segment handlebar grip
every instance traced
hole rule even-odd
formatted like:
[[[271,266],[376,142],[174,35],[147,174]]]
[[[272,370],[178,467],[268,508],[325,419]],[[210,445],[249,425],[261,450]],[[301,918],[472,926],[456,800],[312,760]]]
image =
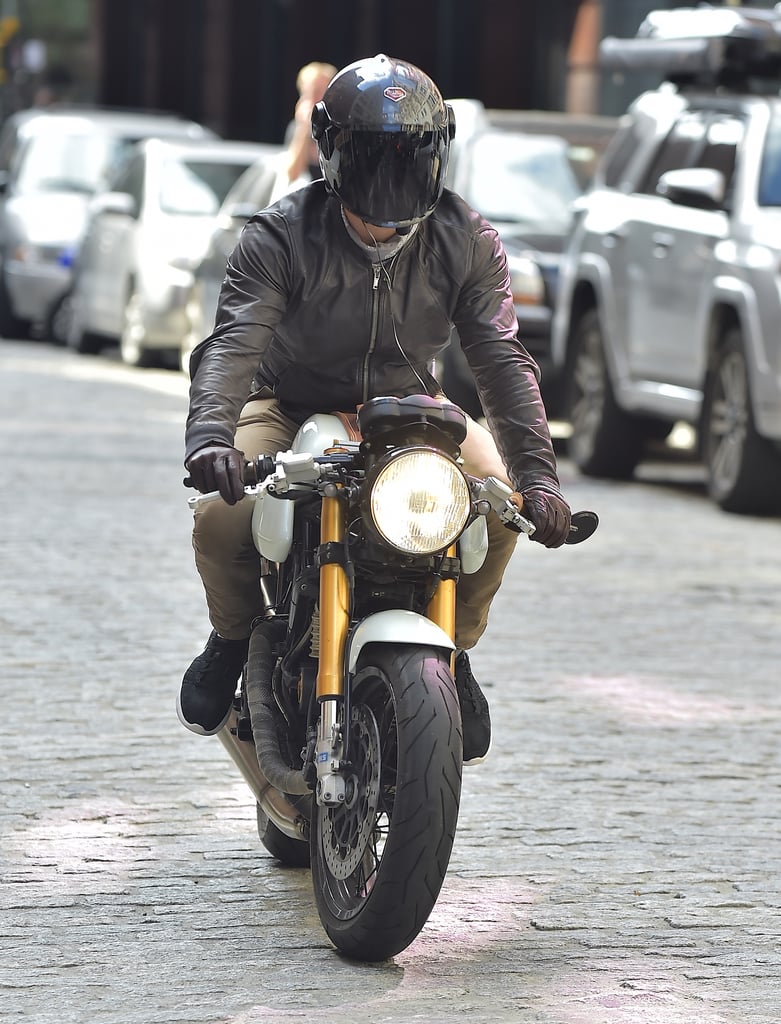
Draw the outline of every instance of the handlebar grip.
[[[255,458],[243,462],[243,483],[250,485],[255,485],[260,483],[274,471],[276,463],[274,459],[268,456],[260,455]],[[184,477],[182,482],[184,487],[191,488],[195,487],[192,477],[189,475]]]

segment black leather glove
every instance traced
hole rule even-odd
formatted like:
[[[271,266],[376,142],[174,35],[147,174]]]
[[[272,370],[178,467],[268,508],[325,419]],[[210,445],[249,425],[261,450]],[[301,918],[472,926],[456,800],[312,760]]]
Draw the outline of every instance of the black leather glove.
[[[202,493],[218,491],[223,499],[230,505],[236,504],[244,495],[243,475],[244,453],[232,447],[220,445],[210,445],[195,452],[185,463],[194,487]]]
[[[536,529],[530,538],[549,548],[556,548],[564,544],[569,535],[571,520],[571,509],[562,497],[542,489],[530,488],[523,492],[523,512],[534,524]]]

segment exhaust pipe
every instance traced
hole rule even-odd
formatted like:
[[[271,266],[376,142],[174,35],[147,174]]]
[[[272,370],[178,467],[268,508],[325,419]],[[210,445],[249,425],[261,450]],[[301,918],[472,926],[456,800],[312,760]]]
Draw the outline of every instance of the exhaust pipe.
[[[308,839],[308,821],[294,805],[287,799],[286,795],[273,787],[260,770],[254,743],[240,739],[238,733],[238,714],[233,708],[226,724],[217,735],[246,782],[264,813],[283,834],[294,839]]]
[[[296,796],[310,795],[311,791],[300,770],[291,769],[281,756],[276,729],[276,703],[272,690],[272,677],[275,664],[272,642],[275,634],[282,626],[281,622],[267,620],[257,624],[250,637],[245,686],[258,763],[262,766],[262,772],[270,784],[281,792]]]
[[[217,735],[241,773],[264,813],[283,834],[295,839],[307,839],[309,822],[288,797],[311,795],[311,791],[301,772],[291,769],[282,759],[276,735],[275,704],[271,682],[275,662],[272,644],[275,634],[283,625],[267,619],[256,626],[250,638],[245,684],[254,742],[241,739],[238,732],[238,713],[232,708],[227,723]]]

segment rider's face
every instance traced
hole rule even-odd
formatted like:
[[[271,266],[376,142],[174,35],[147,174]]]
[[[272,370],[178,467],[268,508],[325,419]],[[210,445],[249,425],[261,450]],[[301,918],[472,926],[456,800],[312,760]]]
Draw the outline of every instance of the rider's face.
[[[370,245],[376,242],[385,242],[392,238],[396,233],[395,228],[391,227],[383,227],[367,223],[361,218],[345,207],[344,210],[345,216],[351,226],[365,243]]]

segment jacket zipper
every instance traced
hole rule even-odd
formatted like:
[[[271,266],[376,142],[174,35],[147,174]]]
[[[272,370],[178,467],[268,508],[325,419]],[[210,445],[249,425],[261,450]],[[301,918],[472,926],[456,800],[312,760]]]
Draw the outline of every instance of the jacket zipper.
[[[376,346],[379,327],[379,314],[380,292],[379,288],[381,271],[380,263],[372,264],[373,276],[371,322],[369,344],[362,366],[362,400],[364,404],[369,400],[369,389],[370,367],[371,358]]]

